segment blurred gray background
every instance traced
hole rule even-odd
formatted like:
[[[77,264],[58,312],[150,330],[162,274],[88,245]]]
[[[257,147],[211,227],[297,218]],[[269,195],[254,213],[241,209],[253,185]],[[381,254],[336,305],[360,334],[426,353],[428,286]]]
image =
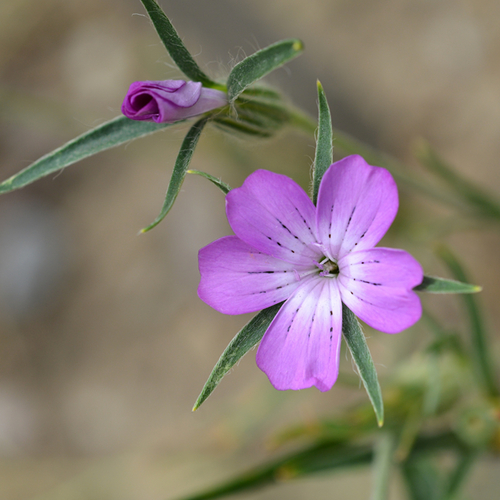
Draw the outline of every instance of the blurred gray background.
[[[94,157],[24,189],[0,197],[0,499],[75,500],[164,500],[196,491],[270,456],[269,440],[282,426],[333,414],[343,404],[365,399],[364,391],[347,390],[339,384],[327,394],[312,390],[282,393],[273,390],[249,353],[196,414],[190,410],[219,354],[249,317],[222,316],[197,299],[197,249],[230,232],[225,220],[223,195],[203,179],[189,176],[168,218],[150,233],[138,236],[138,231],[157,217],[185,128],[166,131]],[[497,195],[500,188],[500,4],[497,0],[164,0],[160,2],[199,64],[214,77],[223,78],[241,57],[284,37],[300,37],[307,48],[302,56],[267,78],[296,104],[316,116],[316,79],[321,80],[331,105],[334,125],[420,169],[410,151],[416,137],[426,137],[461,173]],[[137,0],[2,0],[0,7],[0,175],[3,180],[67,140],[119,114],[121,102],[131,81],[179,77]],[[488,227],[465,226],[449,234],[446,209],[402,187],[402,212],[386,243],[409,250],[422,261],[428,274],[447,274],[433,254],[435,242],[445,241],[455,250],[484,291],[480,298],[488,325],[496,336],[495,353],[498,360],[499,234]],[[237,187],[253,169],[265,168],[291,175],[307,188],[314,151],[314,138],[290,132],[265,142],[235,140],[209,128],[204,134],[191,164]],[[368,498],[370,487],[370,471],[355,471],[294,482],[245,496],[254,499]],[[370,346],[381,377],[431,338],[420,324],[397,336],[370,333]],[[499,463],[485,460],[476,470],[467,488],[474,499],[497,499]],[[425,298],[425,303],[453,328],[462,328],[461,304],[454,298]],[[395,476],[391,498],[404,498],[402,486]],[[343,355],[343,371],[351,371],[350,361]]]

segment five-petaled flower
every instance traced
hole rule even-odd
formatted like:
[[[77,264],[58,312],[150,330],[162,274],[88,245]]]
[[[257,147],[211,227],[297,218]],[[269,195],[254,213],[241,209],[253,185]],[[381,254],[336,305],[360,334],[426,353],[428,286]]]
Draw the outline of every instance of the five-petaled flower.
[[[130,119],[152,121],[159,123],[170,123],[202,114],[208,111],[222,107],[227,104],[227,93],[217,90],[203,87],[201,83],[181,80],[166,80],[164,81],[141,81],[132,83],[122,104],[122,113]]]
[[[329,390],[337,379],[342,325],[342,302],[363,321],[374,328],[389,333],[397,333],[415,323],[421,317],[421,304],[413,288],[422,282],[423,272],[419,263],[408,253],[400,249],[374,248],[389,228],[398,210],[397,187],[390,173],[385,169],[368,165],[360,156],[352,155],[332,164],[322,178],[316,208],[303,189],[288,177],[263,170],[256,171],[248,177],[242,186],[229,192],[226,198],[226,210],[229,223],[236,235],[224,237],[201,249],[199,253],[201,280],[198,290],[199,297],[218,311],[228,314],[249,313],[285,301],[264,335],[256,356],[258,366],[265,372],[276,389],[300,389],[315,386],[322,391]]]

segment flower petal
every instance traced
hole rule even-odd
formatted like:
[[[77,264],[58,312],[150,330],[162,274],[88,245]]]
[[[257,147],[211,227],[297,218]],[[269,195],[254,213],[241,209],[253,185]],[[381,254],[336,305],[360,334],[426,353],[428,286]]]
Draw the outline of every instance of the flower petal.
[[[292,180],[286,176],[263,170],[258,170],[249,176],[241,187],[230,191],[226,197],[226,210],[229,223],[237,236],[251,246],[274,257],[294,264],[307,265],[321,257],[321,253],[317,248],[310,246],[316,242],[315,227],[315,207],[303,189]]]
[[[319,240],[329,253],[328,257],[335,260],[340,259],[350,251],[371,248],[378,243],[392,223],[396,215],[398,207],[398,198],[397,187],[390,173],[385,169],[368,165],[363,158],[357,155],[352,155],[332,164],[323,177],[319,191],[317,213],[317,232]]]
[[[164,80],[162,81],[141,81],[132,83],[122,104],[122,113],[129,118],[136,120],[147,120],[159,123],[173,122],[195,116],[223,106],[227,104],[227,94],[217,90],[204,88],[200,82],[196,82],[180,80]]]
[[[423,272],[419,263],[409,254],[403,250],[383,248],[377,248],[363,251],[352,252],[339,261],[339,284],[343,302],[358,317],[372,327],[387,333],[397,333],[414,324],[421,317],[421,305],[419,297],[412,289],[423,281]]]
[[[209,305],[220,312],[227,314],[240,314],[257,311],[286,300],[301,283],[300,277],[312,269],[292,265],[256,250],[245,243],[235,236],[229,236],[217,240],[199,251],[199,265],[201,280],[198,289],[198,296]]]
[[[333,279],[313,277],[303,283],[290,297],[282,307],[264,335],[257,353],[256,360],[259,368],[265,372],[273,386],[279,390],[292,389],[296,390],[315,386],[321,391],[329,391],[337,379],[341,338],[342,309],[337,280]]]

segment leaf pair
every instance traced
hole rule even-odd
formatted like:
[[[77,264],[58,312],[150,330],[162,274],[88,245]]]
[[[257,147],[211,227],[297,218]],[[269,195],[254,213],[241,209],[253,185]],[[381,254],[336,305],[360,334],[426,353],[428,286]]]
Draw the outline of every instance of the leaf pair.
[[[226,374],[241,358],[247,352],[259,343],[282,304],[264,310],[259,313],[235,336],[222,355],[212,372],[194,406],[194,411],[204,402]],[[356,316],[343,304],[342,315],[342,332],[374,409],[379,426],[383,425],[384,411],[381,390],[374,364],[361,328]],[[313,201],[316,204],[320,184],[324,174],[333,162],[332,145],[332,127],[330,110],[321,84],[318,81],[318,101],[319,123],[313,177],[312,195]],[[438,293],[471,293],[479,291],[480,287],[446,279],[425,276],[423,282],[414,290]]]
[[[235,65],[228,78],[227,86],[214,81],[203,72],[187,49],[170,21],[155,0],[141,0],[161,40],[175,63],[186,76],[194,81],[201,82],[204,86],[228,92],[228,99],[231,104],[252,84],[299,54],[303,49],[302,43],[295,39],[281,41],[257,52]],[[122,115],[85,133],[36,161],[25,169],[0,184],[0,193],[8,192],[22,187],[92,155],[184,121],[177,122],[173,124],[160,124],[130,120]],[[155,227],[169,212],[179,192],[200,135],[209,118],[217,118],[227,127],[234,129],[242,129],[237,119],[228,116],[224,118],[212,112],[195,123],[186,135],[175,163],[163,206],[159,215],[143,232]],[[276,106],[269,106],[267,112],[270,116],[271,122],[276,112]],[[252,133],[248,126],[243,126],[244,132]]]

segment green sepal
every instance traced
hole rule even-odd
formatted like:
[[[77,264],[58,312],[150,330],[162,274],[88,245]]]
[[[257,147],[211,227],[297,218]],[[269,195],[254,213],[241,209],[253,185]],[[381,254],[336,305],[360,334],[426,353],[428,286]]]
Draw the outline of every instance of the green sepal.
[[[141,0],[160,38],[172,59],[181,71],[190,79],[197,82],[201,82],[204,86],[218,89],[225,90],[224,86],[213,81],[201,70],[188,50],[185,46],[172,24],[155,0]]]
[[[193,125],[188,132],[182,143],[179,153],[177,157],[161,211],[157,218],[148,226],[140,231],[142,233],[146,232],[158,225],[165,217],[171,209],[180,190],[188,169],[188,167],[202,131],[208,120],[208,117],[204,117]]]
[[[302,42],[297,39],[288,39],[276,43],[256,52],[236,65],[234,67],[230,73],[227,82],[227,88],[229,103],[233,102],[243,91],[253,83],[260,79],[270,72],[292,59],[301,53],[304,47]]]
[[[281,303],[265,309],[260,312],[248,323],[239,331],[229,344],[223,353],[212,371],[193,408],[193,411],[197,410],[206,399],[207,399],[230,369],[251,349],[258,344],[282,305]]]
[[[440,293],[444,294],[451,293],[476,293],[481,291],[482,287],[480,286],[453,280],[438,277],[424,276],[422,283],[414,288],[415,291],[434,293]]]
[[[342,328],[343,334],[366,390],[376,415],[378,425],[381,427],[384,421],[384,408],[381,390],[374,364],[366,342],[366,340],[356,316],[342,303]]]
[[[273,132],[269,130],[260,128],[254,124],[242,121],[229,117],[217,117],[213,119],[213,124],[218,128],[227,133],[234,133],[238,135],[247,135],[260,138],[268,138],[272,136]]]
[[[316,206],[320,183],[324,174],[333,162],[333,139],[331,115],[328,103],[321,84],[318,80],[317,84],[318,96],[318,127],[317,140],[314,164],[313,179],[313,187],[312,200]]]
[[[5,193],[25,186],[43,177],[51,174],[61,169],[102,151],[115,147],[140,137],[153,133],[181,122],[160,124],[149,122],[132,120],[122,115],[83,134],[68,142],[61,147],[45,155],[26,168],[4,181],[0,185],[0,193]]]
[[[210,174],[197,170],[188,170],[187,173],[201,176],[205,178],[211,182],[215,185],[225,194],[227,194],[231,189],[231,187],[226,183]]]

